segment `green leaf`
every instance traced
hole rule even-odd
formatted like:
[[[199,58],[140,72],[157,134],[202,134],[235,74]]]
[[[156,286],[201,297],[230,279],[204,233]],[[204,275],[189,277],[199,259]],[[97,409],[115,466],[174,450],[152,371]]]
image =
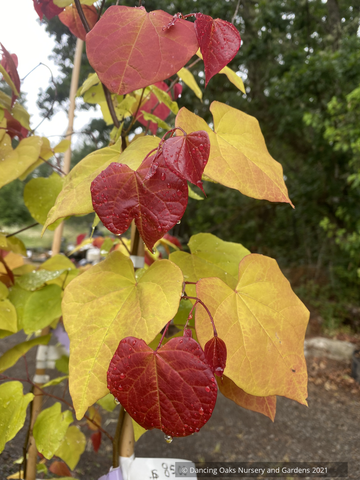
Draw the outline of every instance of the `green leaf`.
[[[66,270],[62,269],[63,270],[56,270],[52,271],[44,270],[39,270],[28,273],[23,275],[15,281],[22,288],[29,291],[35,291],[47,282],[56,278],[60,276]]]
[[[0,453],[4,450],[5,444],[14,437],[23,426],[26,418],[26,410],[28,405],[35,396],[31,393],[23,395],[23,385],[17,381],[13,381],[11,382],[7,382],[0,385]]]
[[[104,148],[90,154],[77,164],[65,178],[63,189],[58,196],[55,205],[50,211],[46,222],[43,231],[58,219],[73,215],[83,215],[93,212],[93,208],[90,190],[91,182],[108,166],[113,162],[120,162],[127,165],[134,170],[141,164],[147,153],[158,146],[160,139],[156,137],[147,136],[145,137],[140,137],[134,142],[132,142],[124,152],[120,154],[120,145]]]
[[[64,373],[68,375],[69,373],[69,356],[65,355],[62,355],[57,361],[56,359],[55,366],[56,368],[59,372]]]
[[[79,461],[81,455],[84,451],[86,446],[86,438],[84,434],[75,426],[70,426],[67,430],[66,434],[62,441],[60,446],[55,453],[55,455],[61,458],[69,466],[70,470],[74,470]]]
[[[34,136],[26,138],[20,141],[18,145],[14,150],[9,147],[7,136],[6,134],[0,144],[0,188],[14,180],[24,173],[28,168],[38,160],[42,143],[41,137]]]
[[[166,122],[162,120],[158,117],[150,113],[143,111],[140,112],[143,114],[143,118],[147,121],[151,121],[157,124],[158,126],[159,127],[167,131],[170,130],[171,130],[171,128]]]
[[[26,109],[20,104],[16,103],[13,107],[11,111],[11,113],[16,120],[25,128],[28,130],[31,130],[30,123],[29,125],[30,119],[30,115]]]
[[[150,85],[150,89],[155,95],[160,103],[164,103],[171,111],[172,113],[177,114],[179,110],[177,102],[171,100],[171,98],[168,93],[162,90],[154,85]]]
[[[0,329],[9,332],[14,333],[18,331],[17,318],[16,310],[14,306],[9,299],[5,299],[0,302]],[[8,335],[3,335],[6,336]]]
[[[0,234],[0,247],[2,250],[11,251],[20,254],[24,256],[27,256],[25,245],[23,243],[20,239],[14,236],[8,237],[2,234]]]
[[[243,257],[250,254],[248,250],[240,244],[224,241],[214,235],[207,233],[201,233],[191,237],[189,244],[191,254],[183,252],[175,252],[170,255],[169,259],[179,266],[183,272],[185,281],[196,282],[201,278],[218,277],[232,288],[235,288],[238,280],[238,270],[239,264]],[[195,296],[195,285],[186,285],[186,291],[189,296]]]
[[[182,81],[193,91],[198,98],[202,101],[202,96],[203,96],[202,92],[197,83],[192,73],[187,69],[183,67],[177,74]]]
[[[108,393],[106,376],[109,363],[121,339],[127,336],[143,338],[145,342],[149,343],[176,314],[181,296],[183,277],[179,268],[167,260],[155,261],[139,280],[135,280],[133,264],[129,258],[116,251],[108,256],[106,260],[92,267],[71,282],[65,291],[63,302],[63,316],[65,328],[69,336],[71,345],[70,368],[70,390],[78,420],[82,418],[87,408]]]
[[[65,376],[59,377],[58,377],[52,380],[51,380],[42,386],[42,388],[48,387],[51,386],[59,385],[60,383],[66,379],[68,379],[68,375]]]
[[[50,271],[63,270],[75,270],[76,268],[71,260],[64,255],[62,254],[57,254],[42,263],[39,269],[42,269]]]
[[[54,206],[57,197],[62,190],[63,180],[55,171],[49,178],[33,178],[27,183],[24,189],[24,202],[30,213],[35,220],[41,224],[45,223],[50,209]],[[57,222],[50,227],[51,230],[57,227]]]
[[[29,334],[42,329],[51,324],[52,321],[61,316],[61,303],[62,289],[57,285],[47,285],[40,290],[31,293],[25,305],[23,319],[23,326],[25,333]]]
[[[47,345],[50,340],[51,335],[47,335],[45,336],[40,336],[29,341],[26,341],[18,344],[13,347],[5,352],[0,358],[0,374],[6,370],[16,364],[17,361],[24,355],[33,347],[39,345]]]
[[[204,197],[203,197],[194,191],[188,183],[188,193],[189,197],[195,200],[201,201],[204,200]]]
[[[111,412],[116,408],[117,404],[115,403],[115,399],[113,395],[110,393],[109,393],[102,398],[95,402],[100,405],[103,409],[109,412]]]
[[[68,427],[73,420],[73,414],[68,410],[62,413],[61,410],[61,406],[59,401],[52,406],[42,411],[38,416],[34,425],[33,433],[38,451],[43,454],[46,459],[51,459],[60,446],[66,434]]]
[[[26,304],[32,293],[26,290],[22,289],[19,285],[15,284],[16,285],[12,286],[9,294],[9,299],[14,306],[16,310],[17,320],[17,329],[20,330],[23,328],[23,324],[24,312],[26,308]]]

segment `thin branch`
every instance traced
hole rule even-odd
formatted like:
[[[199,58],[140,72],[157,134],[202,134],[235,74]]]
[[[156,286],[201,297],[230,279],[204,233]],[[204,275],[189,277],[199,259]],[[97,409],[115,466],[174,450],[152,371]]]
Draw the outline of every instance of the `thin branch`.
[[[126,250],[129,255],[131,255],[129,248],[127,246],[121,236],[119,238],[122,244]]]
[[[50,115],[52,115],[54,109],[54,105],[58,95],[56,82],[55,82],[52,71],[46,64],[41,63],[38,65],[42,65],[45,67],[50,71],[51,77],[51,81],[54,87],[54,94],[55,92],[51,105],[43,119],[40,122],[31,132],[35,132],[38,127],[47,119],[49,119]]]
[[[232,18],[231,23],[234,24],[237,14],[239,9],[240,3],[241,0],[238,0],[238,1],[234,14]]]
[[[120,123],[116,115],[115,109],[111,98],[111,94],[110,92],[104,84],[102,84],[103,86],[105,96],[110,113],[114,124],[116,128],[119,128],[120,127]]]
[[[47,160],[43,159],[45,158],[39,157],[39,159],[40,159],[47,164],[52,168],[56,170],[64,176],[66,176],[66,173],[61,170],[58,166],[54,165]]]
[[[155,352],[160,348],[164,338],[167,332],[170,325],[171,321],[169,321],[166,326],[163,332],[162,336],[158,345],[155,351]]]
[[[4,265],[6,272],[10,279],[13,286],[15,284],[15,280],[14,275],[12,271],[7,265],[7,264],[3,258],[4,257],[0,256],[0,262]]]
[[[13,233],[6,235],[6,238],[13,237],[11,236],[17,235],[17,234],[34,227],[38,225],[39,223],[37,222],[33,224],[25,227]]]
[[[98,15],[97,21],[99,21],[100,18],[104,7],[105,3],[106,0],[103,0],[101,5],[100,8]]]
[[[82,23],[87,34],[90,30],[91,30],[86,18],[79,0],[75,0],[75,4],[79,15]]]

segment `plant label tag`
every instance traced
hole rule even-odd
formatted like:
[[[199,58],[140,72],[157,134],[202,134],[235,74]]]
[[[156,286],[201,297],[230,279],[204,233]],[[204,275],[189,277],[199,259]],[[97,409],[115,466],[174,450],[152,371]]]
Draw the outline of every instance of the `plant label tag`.
[[[187,478],[190,472],[195,472],[195,464],[192,462],[187,460],[170,458],[135,458],[131,464],[126,477],[124,470],[123,469],[124,480],[139,480],[139,478],[153,480],[166,480],[180,478]],[[192,473],[190,478],[195,479],[197,478],[196,473]]]

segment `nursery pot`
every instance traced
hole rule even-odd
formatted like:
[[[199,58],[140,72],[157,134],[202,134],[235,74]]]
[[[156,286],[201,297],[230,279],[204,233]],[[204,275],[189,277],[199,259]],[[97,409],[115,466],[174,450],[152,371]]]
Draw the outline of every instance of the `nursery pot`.
[[[351,374],[354,379],[359,383],[360,383],[360,349],[353,351],[352,359]]]

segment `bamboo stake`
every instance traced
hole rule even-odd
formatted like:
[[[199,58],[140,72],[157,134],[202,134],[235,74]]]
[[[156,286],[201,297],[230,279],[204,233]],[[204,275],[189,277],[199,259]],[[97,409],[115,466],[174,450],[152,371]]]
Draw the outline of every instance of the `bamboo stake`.
[[[25,476],[26,480],[35,480],[36,478],[37,450],[34,437],[32,436],[32,432],[36,419],[42,408],[42,393],[36,386],[42,387],[43,383],[38,383],[34,387],[33,392],[35,396],[32,404],[29,436],[28,451],[28,458],[25,462],[26,467]],[[65,138],[71,140],[73,131],[73,127],[75,108],[75,100],[78,87],[83,46],[84,41],[77,39],[74,61],[74,65],[71,82],[70,93],[70,104],[68,118],[68,126]],[[52,257],[60,252],[61,244],[61,240],[63,232],[63,221],[56,229],[54,234],[52,246]],[[71,144],[64,156],[64,164],[62,169],[65,174],[69,174],[71,159]],[[36,375],[45,375],[45,369],[36,368]],[[41,334],[45,335],[49,333],[50,327],[43,329]]]

